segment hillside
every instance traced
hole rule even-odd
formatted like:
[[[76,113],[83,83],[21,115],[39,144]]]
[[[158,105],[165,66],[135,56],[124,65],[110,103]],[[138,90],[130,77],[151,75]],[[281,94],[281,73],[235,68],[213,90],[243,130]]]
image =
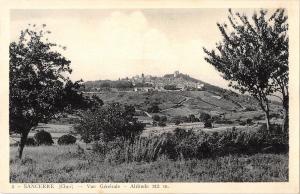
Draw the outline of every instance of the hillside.
[[[170,119],[180,116],[188,116],[192,114],[198,116],[203,112],[218,116],[227,114],[235,118],[244,117],[258,111],[258,115],[257,116],[262,114],[257,102],[254,98],[247,95],[242,95],[204,82],[191,77],[188,75],[180,73],[177,71],[173,74],[167,74],[161,77],[156,77],[149,75],[133,76],[135,77],[116,80],[118,81],[104,80],[90,81],[85,83],[86,90],[85,95],[96,95],[102,99],[104,103],[119,102],[119,103],[133,105],[137,110],[148,111],[153,105],[157,105],[160,108],[158,114],[167,116]],[[280,109],[275,103],[271,104],[276,111]],[[240,114],[248,112],[250,114]]]

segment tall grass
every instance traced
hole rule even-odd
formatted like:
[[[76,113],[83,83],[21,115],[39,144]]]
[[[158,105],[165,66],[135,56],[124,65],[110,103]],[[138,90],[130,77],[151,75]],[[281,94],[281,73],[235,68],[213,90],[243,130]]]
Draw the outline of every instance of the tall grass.
[[[201,159],[181,160],[174,161],[164,157],[160,157],[152,162],[134,162],[117,164],[104,161],[103,156],[93,152],[81,151],[77,148],[77,144],[68,146],[53,146],[27,147],[24,157],[21,161],[16,157],[17,153],[17,148],[11,147],[10,174],[10,181],[15,183],[18,182],[62,182],[143,182],[245,182],[288,181],[288,155],[284,154],[271,154],[239,155],[230,155],[222,157]]]
[[[288,137],[284,134],[274,134],[266,133],[263,128],[257,131],[245,130],[238,130],[234,128],[226,131],[214,132],[208,133],[203,131],[196,133],[191,130],[186,131],[186,130],[177,128],[174,133],[166,133],[159,136],[145,137],[137,137],[133,142],[119,139],[107,143],[101,142],[97,142],[94,146],[94,151],[102,154],[105,159],[110,162],[120,163],[127,162],[138,162],[143,161],[148,162],[153,161],[162,156],[172,160],[213,158],[230,154],[244,154],[267,153],[288,153]]]

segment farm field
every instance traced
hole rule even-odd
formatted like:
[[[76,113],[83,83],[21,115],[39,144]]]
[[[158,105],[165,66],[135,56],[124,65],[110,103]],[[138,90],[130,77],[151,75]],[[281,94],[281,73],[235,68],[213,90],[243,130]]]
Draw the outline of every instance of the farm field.
[[[142,162],[136,162],[117,164],[107,163],[101,156],[96,154],[91,151],[83,151],[76,145],[68,146],[53,146],[25,147],[24,158],[20,160],[16,158],[17,147],[11,147],[10,153],[11,157],[10,162],[10,182],[70,182],[186,182],[228,182],[251,182],[255,181],[264,182],[288,181],[288,154],[266,154],[244,155],[232,155],[211,159],[174,161],[160,157],[157,161],[148,163]]]

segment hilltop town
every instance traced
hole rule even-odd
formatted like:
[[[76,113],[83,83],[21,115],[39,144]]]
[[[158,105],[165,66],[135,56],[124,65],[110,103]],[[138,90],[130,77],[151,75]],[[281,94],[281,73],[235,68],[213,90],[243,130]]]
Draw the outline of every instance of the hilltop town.
[[[145,92],[154,91],[163,91],[167,90],[184,91],[202,91],[205,87],[206,83],[191,77],[189,75],[178,72],[180,71],[176,71],[171,74],[165,74],[164,76],[158,77],[159,76],[145,75],[143,72],[141,75],[137,75],[130,78],[126,77],[127,78],[121,78],[115,81],[109,80],[103,80],[91,81],[85,82],[85,91],[88,92],[111,91],[147,91]]]

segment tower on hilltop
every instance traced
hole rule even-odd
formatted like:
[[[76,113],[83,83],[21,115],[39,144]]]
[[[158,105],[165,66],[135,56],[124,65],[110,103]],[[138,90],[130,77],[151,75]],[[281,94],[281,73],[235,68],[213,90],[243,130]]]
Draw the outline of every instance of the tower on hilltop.
[[[179,73],[178,69],[177,71],[174,72],[174,76],[175,78],[178,77]]]

